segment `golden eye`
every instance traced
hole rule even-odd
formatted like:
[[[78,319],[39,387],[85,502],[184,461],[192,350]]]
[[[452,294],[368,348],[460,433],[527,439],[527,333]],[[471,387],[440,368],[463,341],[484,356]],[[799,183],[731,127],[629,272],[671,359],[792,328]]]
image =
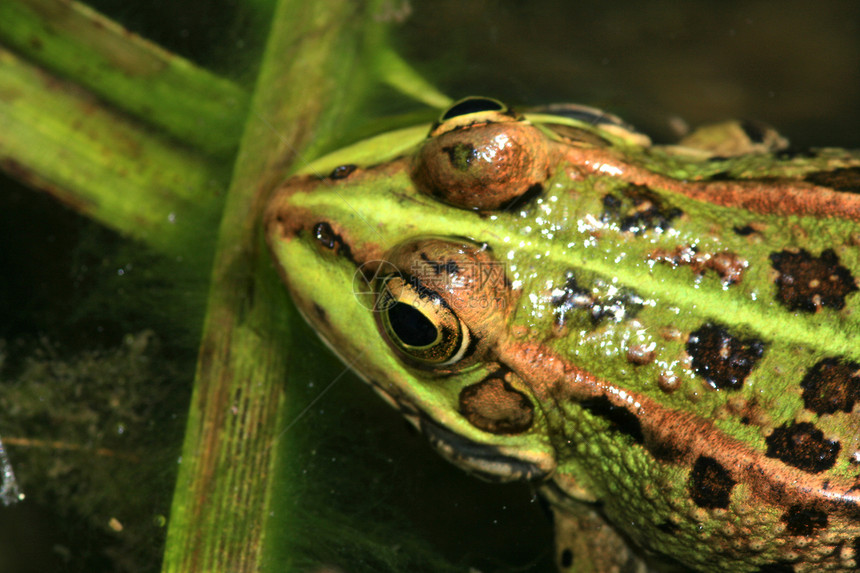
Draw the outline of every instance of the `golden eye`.
[[[417,188],[422,192],[436,199],[460,208],[484,211],[502,209],[514,201],[530,199],[542,192],[544,183],[555,169],[557,149],[542,131],[498,101],[487,98],[468,98],[456,103],[441,116],[414,157],[411,176]]]
[[[470,343],[471,337],[468,329],[440,296],[413,280],[409,281],[400,276],[391,276],[380,281],[377,290],[377,306],[380,329],[390,345],[404,357],[425,366],[446,366],[454,364],[465,355]]]

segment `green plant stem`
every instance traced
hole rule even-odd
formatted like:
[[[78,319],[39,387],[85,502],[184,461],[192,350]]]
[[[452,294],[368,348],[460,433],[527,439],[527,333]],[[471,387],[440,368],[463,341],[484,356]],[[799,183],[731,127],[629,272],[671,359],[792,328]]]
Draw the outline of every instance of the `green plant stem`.
[[[0,167],[33,187],[46,190],[85,215],[170,254],[183,255],[200,251],[201,244],[214,237],[226,173],[210,159],[144,127],[124,114],[111,110],[88,93],[41,70],[0,47]]]
[[[278,7],[221,224],[208,308],[178,481],[170,523],[163,571],[226,571],[237,572],[267,570],[262,566],[268,499],[276,485],[270,479],[277,449],[272,447],[285,417],[294,409],[286,397],[284,384],[292,355],[288,353],[288,328],[297,318],[278,279],[263,243],[259,217],[269,193],[301,151],[314,147],[337,127],[337,118],[347,117],[355,108],[358,94],[367,81],[366,71],[355,63],[369,15],[359,11],[368,7],[350,0],[318,2],[283,0]],[[273,527],[289,525],[289,516],[278,516]]]
[[[68,77],[109,103],[164,130],[181,141],[218,157],[233,157],[241,133],[250,97],[244,89],[154,45],[80,3],[60,0],[3,0],[0,4],[0,42],[22,55],[62,76]]]

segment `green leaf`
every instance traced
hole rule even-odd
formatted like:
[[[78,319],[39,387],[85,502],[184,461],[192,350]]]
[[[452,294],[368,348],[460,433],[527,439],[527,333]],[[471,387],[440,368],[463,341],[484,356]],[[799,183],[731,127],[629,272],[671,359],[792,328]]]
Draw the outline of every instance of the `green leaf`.
[[[70,83],[59,80],[0,46],[0,165],[8,172],[34,187],[45,189],[80,212],[113,228],[171,254],[193,256],[197,253],[209,254],[204,245],[211,245],[226,178],[225,170],[214,161],[159,134],[125,115],[105,106],[89,93]]]
[[[262,517],[271,514],[273,497],[281,500],[277,507],[287,508],[282,496],[298,491],[273,477],[295,474],[297,460],[289,432],[277,448],[272,447],[280,431],[299,415],[306,402],[299,399],[306,378],[296,368],[304,346],[289,334],[303,328],[271,264],[262,237],[259,216],[271,189],[284,177],[291,163],[302,165],[339,136],[341,130],[354,121],[376,79],[375,60],[366,43],[367,34],[376,34],[378,3],[331,0],[327,2],[282,1],[278,7],[231,184],[220,229],[211,290],[184,450],[172,512],[164,571],[229,571],[284,570],[285,562],[297,564],[296,555],[286,557],[265,545],[267,540],[284,540],[283,529],[301,527],[295,516],[280,511],[263,525]]]
[[[0,166],[21,180],[50,193],[82,213],[167,254],[193,262],[192,274],[206,276],[214,253],[209,300],[163,565],[165,571],[257,571],[324,562],[332,555],[317,554],[313,542],[346,526],[352,531],[339,554],[378,564],[374,570],[401,570],[409,564],[438,562],[422,543],[398,534],[400,549],[389,541],[393,536],[390,524],[368,529],[333,506],[315,514],[316,523],[308,529],[306,510],[289,512],[291,496],[319,490],[326,483],[299,484],[307,439],[282,430],[300,417],[312,394],[308,382],[332,376],[325,364],[300,364],[300,357],[320,355],[318,342],[307,343],[307,332],[274,271],[261,236],[259,216],[271,190],[287,175],[366,127],[380,101],[397,95],[384,85],[433,107],[450,101],[410,69],[389,47],[386,1],[337,0],[316,3],[288,0],[279,3],[254,95],[135,36],[79,3],[52,0],[13,0],[0,7]],[[224,161],[236,148],[243,131],[235,166]]]
[[[70,78],[102,99],[189,144],[213,155],[228,157],[235,152],[250,98],[244,89],[148,42],[82,4],[55,0],[6,0],[0,4],[0,42],[36,63],[43,65],[59,75]]]

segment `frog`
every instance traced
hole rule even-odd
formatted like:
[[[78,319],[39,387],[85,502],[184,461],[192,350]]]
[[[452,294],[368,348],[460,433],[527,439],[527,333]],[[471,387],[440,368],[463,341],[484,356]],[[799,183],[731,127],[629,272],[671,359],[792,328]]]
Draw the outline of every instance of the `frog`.
[[[296,306],[328,346],[424,435],[438,453],[474,476],[490,481],[530,481],[549,505],[555,529],[555,561],[559,571],[849,571],[860,569],[860,196],[860,152],[837,148],[793,149],[776,130],[755,122],[731,121],[704,127],[671,144],[658,144],[616,116],[583,105],[559,104],[518,111],[495,99],[471,96],[453,104],[433,123],[397,130],[344,148],[303,167],[273,191],[261,222],[273,260]]]

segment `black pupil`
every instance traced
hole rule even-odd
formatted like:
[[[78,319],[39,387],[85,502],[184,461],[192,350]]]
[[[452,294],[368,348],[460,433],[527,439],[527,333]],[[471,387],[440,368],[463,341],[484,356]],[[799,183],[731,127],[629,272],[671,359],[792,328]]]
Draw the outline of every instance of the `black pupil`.
[[[398,337],[404,344],[417,347],[427,346],[436,340],[438,334],[434,325],[426,316],[409,304],[397,303],[388,310],[389,323]]]
[[[487,111],[501,111],[505,108],[497,101],[486,98],[469,98],[458,103],[447,110],[441,119],[443,121],[463,115]]]

